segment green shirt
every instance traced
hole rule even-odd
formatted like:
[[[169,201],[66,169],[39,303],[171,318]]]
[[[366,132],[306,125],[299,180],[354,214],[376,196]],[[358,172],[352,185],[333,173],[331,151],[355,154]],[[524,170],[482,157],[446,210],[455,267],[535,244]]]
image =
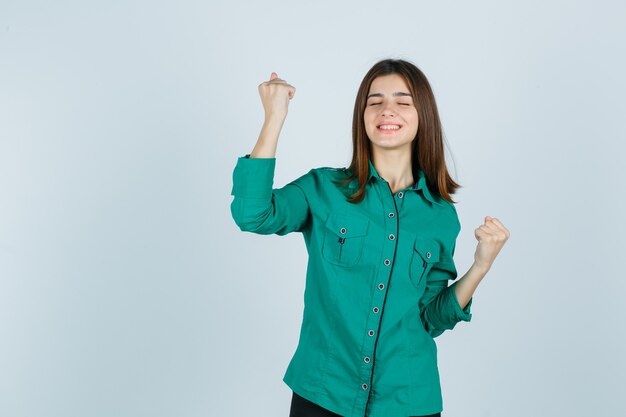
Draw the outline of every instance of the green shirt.
[[[351,172],[346,168],[315,168],[281,188],[273,189],[276,158],[251,158],[247,155],[238,158],[233,174],[231,213],[240,230],[256,233],[284,235],[291,232],[302,232],[308,253],[303,317],[298,345],[282,380],[297,394],[341,416],[400,417],[434,414],[443,410],[435,338],[461,321],[470,321],[472,298],[462,310],[454,292],[454,283],[448,286],[448,281],[457,277],[453,256],[460,225],[455,206],[428,189],[425,176],[421,169],[415,184],[393,194],[389,185],[377,172],[370,160],[370,175],[364,200],[358,204],[348,203],[345,198],[358,187],[356,179],[342,190],[332,179],[344,178]]]

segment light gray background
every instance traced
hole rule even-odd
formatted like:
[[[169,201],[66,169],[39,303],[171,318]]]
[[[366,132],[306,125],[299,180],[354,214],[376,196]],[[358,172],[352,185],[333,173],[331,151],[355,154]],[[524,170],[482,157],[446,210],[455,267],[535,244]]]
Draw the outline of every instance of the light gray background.
[[[445,416],[613,416],[626,414],[622,396],[626,374],[624,325],[625,257],[624,150],[626,8],[621,1],[429,2],[237,2],[161,1],[41,2],[4,0],[0,5],[0,416],[288,416],[291,392],[281,380],[298,340],[307,254],[301,235],[263,236],[240,232],[230,216],[232,173],[237,157],[252,151],[264,116],[256,87],[274,71],[298,88],[279,142],[275,183],[277,188],[317,166],[344,166],[349,162],[352,108],[358,84],[371,65],[387,56],[411,60],[425,72],[434,89],[445,130],[449,168],[463,188],[455,197],[462,226],[455,259],[461,276],[471,264],[476,243],[473,233],[487,214],[499,218],[511,231],[510,239],[475,294],[472,320],[437,338]]]

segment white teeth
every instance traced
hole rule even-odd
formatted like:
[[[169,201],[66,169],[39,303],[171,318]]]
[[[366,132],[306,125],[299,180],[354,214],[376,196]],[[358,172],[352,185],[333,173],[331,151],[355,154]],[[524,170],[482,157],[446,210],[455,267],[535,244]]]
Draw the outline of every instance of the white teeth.
[[[395,130],[399,129],[399,126],[395,125],[382,125],[381,124],[380,129],[387,130]]]

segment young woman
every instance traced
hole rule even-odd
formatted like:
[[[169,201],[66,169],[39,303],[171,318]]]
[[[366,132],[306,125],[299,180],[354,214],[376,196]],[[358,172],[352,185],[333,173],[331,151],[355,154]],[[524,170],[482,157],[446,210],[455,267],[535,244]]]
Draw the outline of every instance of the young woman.
[[[239,157],[233,175],[231,213],[240,230],[263,234],[284,235],[291,232],[302,232],[309,256],[304,297],[304,313],[298,346],[282,380],[293,390],[290,417],[353,416],[387,417],[440,416],[443,406],[438,369],[435,338],[461,321],[470,321],[472,296],[509,236],[509,232],[498,219],[487,216],[474,233],[478,241],[473,264],[462,278],[448,286],[457,276],[453,257],[460,224],[451,196],[459,186],[450,176],[445,165],[442,130],[433,93],[425,75],[409,61],[388,59],[376,63],[365,76],[357,93],[353,119],[353,155],[349,168],[315,168],[281,188],[273,189],[276,146],[295,88],[272,72],[271,79],[258,85],[266,119],[252,153]]]

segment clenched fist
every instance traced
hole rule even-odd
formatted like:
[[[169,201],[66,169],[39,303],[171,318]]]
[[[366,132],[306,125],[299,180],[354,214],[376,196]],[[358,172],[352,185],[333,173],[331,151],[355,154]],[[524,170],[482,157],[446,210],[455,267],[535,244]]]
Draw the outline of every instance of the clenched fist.
[[[283,120],[287,114],[289,101],[295,96],[295,88],[284,80],[278,77],[278,75],[273,71],[269,81],[262,82],[258,87],[258,89],[265,112],[266,119],[269,118],[276,117]]]
[[[477,248],[474,256],[475,264],[486,271],[489,270],[499,252],[511,234],[498,219],[486,215],[484,224],[475,229],[475,236],[478,241]]]

